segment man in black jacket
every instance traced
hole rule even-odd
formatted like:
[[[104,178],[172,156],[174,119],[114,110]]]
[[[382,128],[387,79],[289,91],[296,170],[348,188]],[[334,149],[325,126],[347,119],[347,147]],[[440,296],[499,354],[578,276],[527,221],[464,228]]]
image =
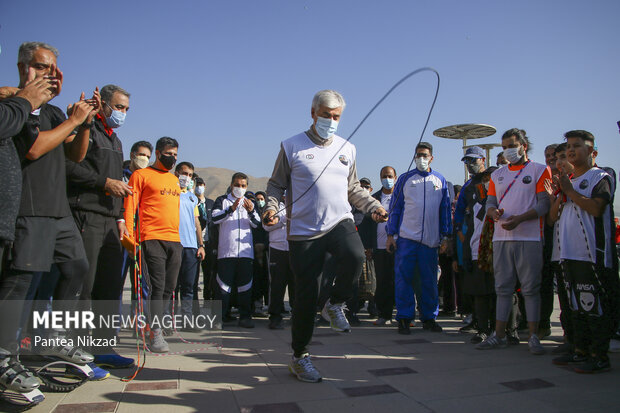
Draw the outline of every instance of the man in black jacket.
[[[129,93],[117,85],[106,85],[101,90],[101,106],[90,129],[90,141],[88,151],[83,161],[78,164],[68,159],[66,165],[68,186],[67,191],[72,214],[81,233],[89,264],[89,270],[85,277],[80,297],[82,309],[88,309],[91,300],[95,314],[115,314],[118,310],[118,302],[123,286],[123,249],[120,241],[126,230],[121,210],[122,206],[122,198],[131,193],[131,189],[123,180],[123,160],[122,145],[114,130],[122,125],[129,107]],[[123,368],[133,365],[133,359],[122,357],[114,353],[112,348],[97,350],[106,354],[96,356],[95,363],[110,368]],[[110,339],[114,336],[114,329],[104,329],[100,328],[93,331],[95,338]]]

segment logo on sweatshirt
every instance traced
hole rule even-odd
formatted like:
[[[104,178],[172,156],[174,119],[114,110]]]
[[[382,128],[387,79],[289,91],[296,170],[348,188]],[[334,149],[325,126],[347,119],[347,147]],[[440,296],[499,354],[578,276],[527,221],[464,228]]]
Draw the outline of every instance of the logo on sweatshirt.
[[[308,160],[314,159],[314,155],[312,154],[307,154],[306,157],[306,159],[310,159]]]
[[[528,175],[524,177],[523,177],[522,181],[524,184],[528,184],[532,182],[532,177]]]
[[[348,158],[344,155],[340,155],[338,159],[343,165],[348,166],[349,162]]]
[[[582,189],[586,189],[589,185],[589,183],[587,179],[585,179],[579,184],[579,188]]]

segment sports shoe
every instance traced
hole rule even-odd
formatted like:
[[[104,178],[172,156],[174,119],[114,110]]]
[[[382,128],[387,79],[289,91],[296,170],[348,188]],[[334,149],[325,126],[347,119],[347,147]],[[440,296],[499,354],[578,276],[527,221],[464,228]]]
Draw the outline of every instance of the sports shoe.
[[[471,324],[473,321],[473,315],[471,314],[466,314],[468,315],[464,315],[463,319],[463,323],[467,325],[467,324]]]
[[[424,330],[428,330],[434,332],[442,332],[443,330],[442,328],[435,320],[431,319],[432,320],[427,320],[423,322],[423,328]]]
[[[334,331],[345,332],[350,332],[350,326],[345,316],[344,311],[345,303],[337,304],[331,304],[330,300],[328,300],[325,305],[321,313],[325,320],[330,322],[330,326]]]
[[[529,339],[528,341],[528,345],[530,353],[534,355],[540,355],[545,354],[545,350],[543,346],[542,346],[538,337],[536,334],[532,334]]]
[[[473,344],[478,344],[482,342],[488,338],[488,334],[484,332],[479,332],[471,338],[470,341]]]
[[[379,326],[383,326],[391,324],[391,320],[386,319],[381,317],[380,317],[372,323],[374,324],[372,325]]]
[[[464,333],[469,333],[476,332],[477,330],[477,326],[475,322],[473,321],[471,321],[464,326],[460,328],[459,327],[459,332]]]
[[[560,366],[574,365],[578,364],[582,364],[588,361],[587,355],[575,352],[573,353],[567,354],[557,357],[552,360],[552,364]]]
[[[484,350],[504,348],[508,347],[507,339],[498,337],[494,331],[489,337],[480,343],[476,345],[476,349],[480,350]]]
[[[620,352],[620,340],[615,338],[610,340],[609,349],[608,351],[614,353]]]
[[[110,376],[110,372],[98,366],[93,362],[88,363],[88,367],[92,370],[93,375],[88,379],[91,381],[100,381],[106,379]],[[83,377],[83,372],[73,366],[69,366],[67,369],[67,373],[79,378]]]
[[[119,368],[128,368],[134,366],[134,359],[132,358],[124,357],[117,354],[109,354],[105,355],[94,355],[94,363],[98,366],[112,369]]]
[[[250,318],[240,318],[238,322],[238,326],[244,328],[254,328],[255,326],[254,321]]]
[[[0,349],[0,354],[2,358],[0,358],[0,385],[9,390],[20,393],[27,393],[37,389],[40,385],[39,381],[30,370],[26,368],[14,357],[10,356],[9,352],[3,349]]]
[[[588,361],[583,364],[574,367],[574,371],[578,373],[585,374],[594,374],[598,373],[607,372],[611,370],[610,362],[608,358],[604,359],[596,357],[591,357]]]
[[[398,321],[398,333],[401,334],[406,335],[410,335],[411,333],[410,326],[410,322],[412,322],[408,319],[401,319],[399,320]]]
[[[164,338],[163,334],[162,329],[153,329],[152,331],[153,337],[152,335],[151,341],[150,350],[155,353],[164,353],[169,352],[169,346]]]
[[[300,358],[293,358],[289,364],[289,369],[291,373],[295,375],[300,381],[309,382],[313,383],[322,381],[322,378],[320,374],[313,365],[311,360],[309,354],[305,354]]]

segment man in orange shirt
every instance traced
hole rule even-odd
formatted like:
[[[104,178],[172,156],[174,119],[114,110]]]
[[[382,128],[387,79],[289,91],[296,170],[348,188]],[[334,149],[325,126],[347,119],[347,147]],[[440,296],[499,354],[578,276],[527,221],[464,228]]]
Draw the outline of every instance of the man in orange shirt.
[[[152,166],[135,171],[130,178],[129,185],[132,189],[132,194],[125,199],[125,217],[127,230],[131,238],[141,245],[148,271],[148,276],[145,280],[151,292],[149,301],[150,307],[152,336],[150,350],[154,352],[169,352],[169,347],[163,336],[162,329],[162,317],[164,307],[170,300],[176,284],[181,262],[182,247],[179,234],[179,208],[181,191],[178,178],[170,172],[176,162],[179,142],[169,137],[161,137],[156,144],[156,161]],[[134,223],[135,210],[139,204],[138,223]],[[137,235],[134,227],[139,229]]]

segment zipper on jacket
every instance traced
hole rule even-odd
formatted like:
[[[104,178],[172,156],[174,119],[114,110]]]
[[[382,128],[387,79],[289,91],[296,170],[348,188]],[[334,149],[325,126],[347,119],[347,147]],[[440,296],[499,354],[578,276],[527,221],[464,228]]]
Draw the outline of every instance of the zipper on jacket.
[[[422,224],[422,230],[421,234],[420,243],[422,243],[424,236],[425,213],[426,199],[426,177],[423,177],[423,205]]]

